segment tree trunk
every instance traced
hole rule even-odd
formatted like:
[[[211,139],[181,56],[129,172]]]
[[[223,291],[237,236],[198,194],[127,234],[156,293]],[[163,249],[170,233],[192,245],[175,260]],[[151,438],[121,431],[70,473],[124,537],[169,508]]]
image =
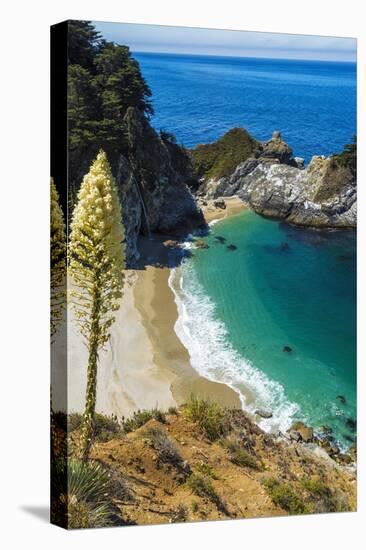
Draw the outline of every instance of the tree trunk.
[[[91,328],[89,342],[89,353],[87,375],[86,400],[81,433],[81,458],[85,463],[88,459],[91,446],[93,441],[96,400],[97,375],[98,357],[98,344],[100,324],[100,290],[96,283],[94,293],[91,320]]]

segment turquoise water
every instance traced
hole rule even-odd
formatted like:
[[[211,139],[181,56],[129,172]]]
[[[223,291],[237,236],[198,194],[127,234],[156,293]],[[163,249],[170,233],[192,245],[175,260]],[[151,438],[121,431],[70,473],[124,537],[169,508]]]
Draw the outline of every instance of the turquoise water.
[[[251,410],[261,407],[272,409],[273,419],[260,421],[264,428],[286,430],[293,419],[304,419],[316,428],[326,424],[333,428],[336,439],[344,446],[349,446],[354,435],[356,374],[355,355],[355,233],[349,232],[302,229],[263,219],[253,213],[244,213],[213,226],[207,241],[209,249],[192,250],[193,256],[172,273],[171,284],[176,293],[179,315],[176,331],[189,351],[193,367],[204,375],[231,385],[240,392],[244,406]],[[356,131],[356,65],[351,63],[200,56],[151,53],[134,53],[152,91],[155,113],[151,121],[155,128],[173,132],[179,142],[189,147],[215,140],[234,126],[243,126],[258,139],[267,140],[274,130],[279,130],[296,154],[308,160],[315,154],[329,155],[342,149]],[[232,251],[226,247],[230,244],[237,246]],[[293,351],[282,351],[286,345]]]
[[[252,409],[263,407],[274,412],[274,418],[262,422],[264,428],[286,429],[294,419],[303,419],[316,428],[326,424],[331,427],[338,442],[348,447],[355,435],[352,423],[356,414],[356,378],[355,339],[356,335],[355,234],[347,231],[319,231],[300,228],[261,218],[250,211],[212,225],[209,236],[204,238],[209,249],[191,249],[192,255],[173,275],[180,315],[176,330],[190,352],[193,366],[204,375],[226,382],[241,392],[244,405]],[[245,398],[247,387],[257,396],[253,404]],[[286,345],[292,351],[283,351]]]

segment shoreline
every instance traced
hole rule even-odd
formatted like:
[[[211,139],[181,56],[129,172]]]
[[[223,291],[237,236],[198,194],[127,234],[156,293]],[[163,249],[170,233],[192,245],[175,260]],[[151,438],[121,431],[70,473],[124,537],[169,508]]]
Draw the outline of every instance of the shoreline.
[[[170,381],[170,390],[176,405],[184,404],[191,393],[203,398],[210,398],[216,401],[221,405],[237,408],[241,408],[240,395],[224,383],[212,381],[200,375],[191,365],[188,351],[178,337],[174,329],[178,314],[173,292],[168,283],[170,268],[157,268],[148,266],[144,272],[140,273],[134,289],[135,303],[153,348],[153,360],[157,368],[168,374]]]
[[[191,394],[216,401],[222,406],[242,409],[239,393],[223,382],[217,382],[201,376],[191,365],[188,351],[177,335],[174,329],[178,314],[174,293],[169,284],[170,269],[168,260],[170,251],[168,236],[158,236],[155,240],[141,239],[141,269],[127,269],[123,296],[111,330],[111,337],[104,350],[100,351],[97,384],[97,412],[118,417],[130,417],[136,410],[159,408],[166,410],[172,406],[178,406],[186,402]],[[82,412],[84,408],[86,380],[87,351],[70,310],[68,326],[68,340],[69,344],[67,381],[68,393],[67,413]],[[203,212],[208,224],[248,210],[238,197],[225,199],[226,208],[216,208],[211,204]]]
[[[178,407],[186,403],[191,395],[217,402],[220,406],[244,410],[257,425],[256,415],[244,406],[243,395],[252,403],[253,395],[252,390],[243,388],[239,391],[223,381],[216,381],[201,375],[193,368],[189,352],[175,331],[179,310],[174,287],[169,280],[173,267],[167,267],[172,259],[172,241],[168,236],[155,235],[153,239],[141,238],[140,249],[142,253],[140,269],[126,269],[124,293],[111,330],[111,337],[105,349],[100,352],[97,386],[97,412],[107,415],[116,415],[119,419],[131,417],[138,410],[160,409],[165,412],[171,407]],[[69,350],[68,355],[68,395],[67,412],[83,412],[85,399],[87,352],[70,313],[68,327]],[[209,214],[205,213],[206,222],[220,221],[249,209],[239,200],[229,200],[225,209],[210,208]],[[317,454],[327,454],[317,445],[313,451]],[[180,250],[180,243],[174,240]],[[284,434],[281,439],[288,440]]]

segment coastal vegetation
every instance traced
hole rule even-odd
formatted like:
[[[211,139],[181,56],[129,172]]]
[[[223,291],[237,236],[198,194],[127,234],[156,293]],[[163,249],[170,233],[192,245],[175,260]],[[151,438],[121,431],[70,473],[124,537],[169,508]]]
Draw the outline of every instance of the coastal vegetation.
[[[225,435],[228,430],[228,424],[225,412],[218,404],[207,399],[202,399],[192,395],[186,406],[187,415],[195,424],[196,422],[202,432],[210,441],[214,441]]]
[[[110,485],[110,479],[107,470],[95,461],[83,462],[74,458],[65,459],[60,458],[53,464],[52,491],[55,505],[51,509],[51,520],[55,523],[68,526],[69,529],[76,529],[94,527],[103,527],[120,523],[114,516],[115,510],[109,497]]]
[[[114,313],[119,307],[119,301],[122,295],[124,260],[124,234],[121,211],[116,185],[105,152],[100,151],[89,172],[84,178],[78,194],[78,199],[73,216],[69,247],[69,273],[74,287],[70,294],[71,302],[80,331],[88,348],[88,359],[86,401],[82,429],[81,455],[84,461],[88,459],[93,433],[96,399],[98,352],[108,340],[110,335],[109,331],[114,319]]]
[[[337,165],[344,167],[349,169],[354,177],[357,177],[357,137],[353,135],[353,139],[351,143],[345,145],[341,153],[336,154],[332,157]]]
[[[63,515],[69,528],[133,524],[170,523],[208,519],[247,517],[354,510],[355,506],[355,475],[352,469],[339,468],[333,462],[315,455],[304,443],[282,441],[260,430],[246,413],[238,409],[223,408],[216,404],[217,409],[226,420],[226,435],[213,440],[201,430],[199,424],[191,419],[187,405],[177,408],[172,412],[160,411],[165,420],[160,422],[151,416],[143,425],[127,431],[122,428],[127,422],[98,414],[95,423],[103,437],[95,437],[88,462],[78,459],[78,442],[82,434],[82,418],[78,415],[55,415],[57,429],[63,430],[68,423],[69,471],[63,459],[57,458],[53,496],[57,505],[53,507],[53,514]],[[66,476],[70,487],[68,495],[64,495],[62,479]]]
[[[199,178],[204,177],[208,179],[212,178],[218,179],[224,176],[228,176],[232,174],[237,166],[259,151],[260,145],[244,128],[233,128],[215,142],[208,144],[199,145],[190,151],[195,174]]]
[[[123,119],[129,107],[134,107],[148,117],[153,113],[150,97],[151,92],[141,73],[138,63],[131,55],[128,47],[109,42],[102,38],[90,21],[69,21],[68,26],[68,116],[69,148],[69,178],[72,183],[78,178],[80,173],[79,167],[82,166],[84,171],[102,147],[112,164],[127,145],[127,138]]]

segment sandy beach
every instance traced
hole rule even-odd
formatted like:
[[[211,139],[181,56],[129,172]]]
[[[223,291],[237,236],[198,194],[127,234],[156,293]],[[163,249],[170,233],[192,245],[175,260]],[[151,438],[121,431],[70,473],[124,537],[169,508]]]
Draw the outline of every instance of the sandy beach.
[[[225,406],[241,407],[239,395],[225,384],[214,382],[202,377],[192,368],[188,352],[176,334],[174,328],[178,313],[173,293],[168,283],[170,269],[166,267],[169,247],[166,243],[172,242],[167,238],[159,237],[149,241],[143,238],[141,244],[142,256],[141,269],[127,271],[124,293],[111,330],[111,337],[105,349],[100,352],[98,375],[97,400],[97,411],[106,414],[128,417],[136,410],[157,407],[164,410],[171,406],[179,405],[185,402],[191,393],[214,400]],[[68,412],[82,411],[84,406],[86,381],[87,351],[70,311],[68,327]],[[238,198],[225,199],[226,209],[216,208],[212,205],[208,205],[204,212],[207,223],[241,212],[246,208]]]
[[[202,207],[205,219],[209,223],[215,220],[220,220],[227,217],[240,213],[245,210],[248,210],[248,208],[239,197],[234,196],[230,197],[224,197],[210,201]],[[221,208],[217,207],[214,203],[222,200],[225,204],[225,208]]]

